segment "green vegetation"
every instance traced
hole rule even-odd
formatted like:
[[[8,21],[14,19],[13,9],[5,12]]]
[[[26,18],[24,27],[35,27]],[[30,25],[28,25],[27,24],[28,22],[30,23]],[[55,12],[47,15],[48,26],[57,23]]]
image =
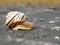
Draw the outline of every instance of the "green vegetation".
[[[24,4],[29,5],[59,5],[60,4],[60,0],[0,0],[0,5],[16,5],[14,4],[20,5]]]

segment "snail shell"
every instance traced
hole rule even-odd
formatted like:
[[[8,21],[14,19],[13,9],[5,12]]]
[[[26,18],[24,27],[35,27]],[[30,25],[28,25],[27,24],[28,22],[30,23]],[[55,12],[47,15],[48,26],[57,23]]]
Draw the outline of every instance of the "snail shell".
[[[23,29],[27,30],[32,29],[33,25],[33,24],[29,22],[25,22],[27,21],[27,18],[24,14],[24,13],[17,11],[12,11],[8,13],[6,17],[6,23],[5,23],[7,27],[14,30]]]

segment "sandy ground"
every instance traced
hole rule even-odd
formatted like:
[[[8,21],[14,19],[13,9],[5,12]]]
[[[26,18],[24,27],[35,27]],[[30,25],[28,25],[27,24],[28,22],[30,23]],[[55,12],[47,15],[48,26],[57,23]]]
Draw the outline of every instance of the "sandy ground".
[[[0,45],[60,45],[60,29],[51,29],[56,26],[60,27],[60,6],[57,6],[52,9],[46,9],[51,7],[47,7],[33,6],[26,6],[22,5],[24,6],[6,6],[0,7]],[[5,17],[9,11],[17,11],[15,10],[20,11],[25,13],[25,15],[29,18],[27,20],[31,22],[37,21],[36,22],[34,29],[33,29],[30,31],[24,31],[20,30],[14,31],[10,29],[7,29],[6,25],[5,27],[5,19],[6,21]]]

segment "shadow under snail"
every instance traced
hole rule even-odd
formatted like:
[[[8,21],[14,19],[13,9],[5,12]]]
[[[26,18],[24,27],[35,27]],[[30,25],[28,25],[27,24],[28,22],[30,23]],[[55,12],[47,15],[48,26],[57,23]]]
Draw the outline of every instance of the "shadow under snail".
[[[8,13],[6,17],[6,21],[5,25],[9,28],[15,30],[20,30],[18,29],[25,30],[31,30],[33,27],[33,23],[29,22],[27,22],[27,16],[25,16],[23,12],[16,11],[12,11]]]

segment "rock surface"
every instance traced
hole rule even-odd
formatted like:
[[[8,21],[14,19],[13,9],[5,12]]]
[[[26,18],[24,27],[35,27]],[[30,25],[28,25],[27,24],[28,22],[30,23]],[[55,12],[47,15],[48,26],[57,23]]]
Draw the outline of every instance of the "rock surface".
[[[60,26],[60,14],[60,10],[56,10],[58,11],[55,10],[54,12],[40,12],[42,11],[39,11],[48,7],[42,7],[36,6],[38,7],[32,6],[10,6],[12,7],[7,6],[6,8],[6,5],[4,9],[4,7],[0,7],[0,45],[60,45],[60,30],[59,31],[53,30],[50,29],[55,26]],[[9,11],[14,11],[12,10],[16,11],[15,10],[23,12],[27,15],[28,19],[28,21],[34,22],[35,17],[36,18],[35,22],[36,21],[34,29],[33,29],[30,31],[21,31],[23,30],[14,31],[10,29],[8,29],[5,25],[5,17]],[[52,23],[54,24],[51,23],[50,25],[49,21],[51,20],[55,21],[53,20],[59,20],[57,23]],[[55,36],[58,36],[59,38],[58,40],[54,39]],[[42,18],[44,21],[40,21],[42,22],[38,21]],[[59,19],[55,19],[55,17],[59,17]],[[56,7],[59,8],[59,7],[60,6]],[[28,14],[26,13],[29,12]],[[3,10],[2,11],[2,9],[3,9]]]

